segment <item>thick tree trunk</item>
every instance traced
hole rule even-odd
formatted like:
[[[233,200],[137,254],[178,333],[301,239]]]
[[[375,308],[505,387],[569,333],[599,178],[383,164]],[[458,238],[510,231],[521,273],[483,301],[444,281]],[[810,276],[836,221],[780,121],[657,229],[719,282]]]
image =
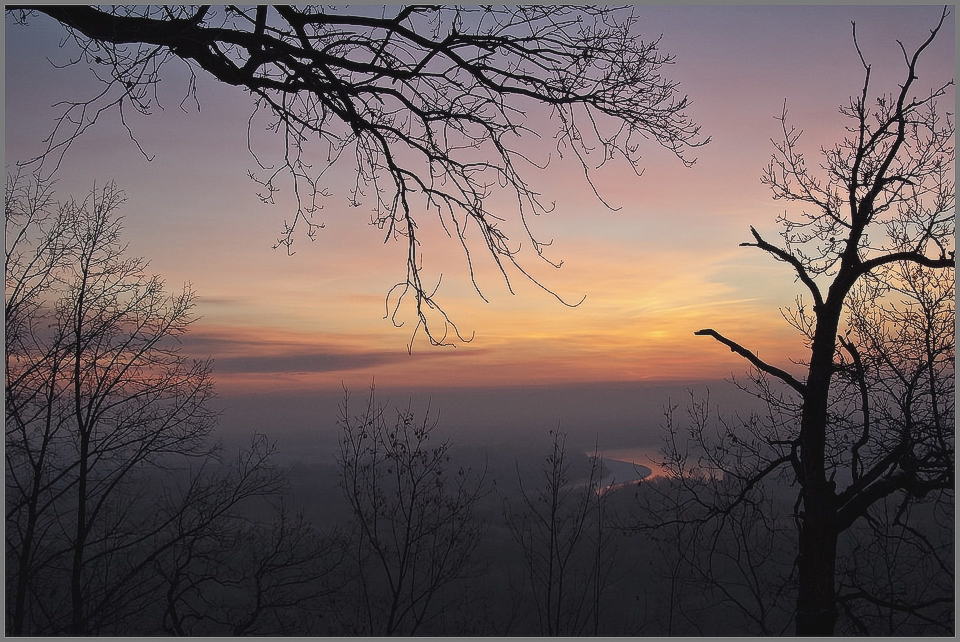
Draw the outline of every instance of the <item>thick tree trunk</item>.
[[[796,624],[796,636],[833,636],[837,615],[835,592],[835,571],[837,540],[835,513],[833,504],[834,494],[831,487],[828,485],[818,492],[807,491],[808,495],[804,503],[805,512],[799,537],[799,550],[798,571],[799,579]]]
[[[836,515],[836,495],[834,481],[826,479],[826,439],[827,413],[837,331],[842,305],[828,303],[818,312],[818,321],[804,393],[800,435],[800,453],[802,469],[803,507],[799,537],[797,614],[796,619],[796,635],[801,636],[828,636],[833,634],[837,616],[835,593],[835,570],[838,533]]]

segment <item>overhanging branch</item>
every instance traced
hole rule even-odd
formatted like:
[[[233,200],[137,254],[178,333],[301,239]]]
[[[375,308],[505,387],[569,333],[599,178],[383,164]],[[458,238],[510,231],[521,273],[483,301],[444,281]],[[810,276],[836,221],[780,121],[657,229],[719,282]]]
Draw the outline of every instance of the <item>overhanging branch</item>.
[[[356,182],[348,187],[350,203],[371,202],[372,224],[418,247],[417,227],[425,212],[437,212],[442,226],[456,229],[466,252],[471,280],[474,275],[464,224],[474,220],[494,266],[505,276],[508,265],[559,300],[559,296],[533,278],[509,240],[501,213],[489,210],[493,191],[499,187],[517,198],[516,219],[533,246],[531,256],[555,266],[528,224],[530,217],[552,209],[528,181],[518,162],[531,160],[518,139],[527,132],[546,139],[541,127],[554,128],[558,148],[573,149],[592,188],[592,166],[586,158],[591,151],[607,160],[619,159],[640,174],[640,140],[650,140],[688,165],[694,162],[684,154],[708,141],[685,112],[689,101],[662,71],[673,59],[659,50],[657,41],[637,37],[630,8],[584,7],[505,7],[411,6],[374,12],[316,7],[112,7],[36,5],[21,9],[46,15],[62,23],[85,54],[72,63],[108,67],[107,84],[121,94],[109,107],[131,101],[143,113],[150,111],[150,87],[161,81],[160,66],[177,58],[226,84],[243,87],[253,95],[254,109],[276,117],[267,127],[283,140],[277,163],[264,162],[250,149],[264,176],[249,175],[268,192],[260,198],[271,203],[281,174],[290,180],[297,211],[277,244],[291,248],[295,228],[306,226],[308,237],[323,224],[313,221],[317,197],[329,194],[321,183],[325,172],[337,159],[354,157]],[[444,332],[456,331],[419,277],[422,253],[410,251],[403,288],[417,303],[417,319],[426,327],[425,311],[436,310]],[[66,102],[61,122],[83,121],[83,127],[51,138],[53,147],[64,151],[107,107],[84,121],[82,115],[107,102],[106,93],[88,101]],[[534,123],[526,118],[530,105],[539,105],[557,117]]]

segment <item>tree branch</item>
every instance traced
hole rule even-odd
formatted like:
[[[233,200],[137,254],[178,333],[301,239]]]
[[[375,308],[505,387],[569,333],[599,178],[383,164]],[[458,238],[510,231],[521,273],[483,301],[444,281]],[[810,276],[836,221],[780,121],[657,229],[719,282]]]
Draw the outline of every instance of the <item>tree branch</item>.
[[[587,154],[624,161],[638,174],[643,139],[663,148],[689,166],[693,161],[684,154],[708,141],[685,113],[688,102],[662,70],[673,58],[658,51],[659,40],[645,41],[636,36],[630,9],[597,7],[478,7],[410,6],[377,13],[326,8],[268,7],[183,8],[62,6],[36,5],[23,10],[46,14],[65,25],[84,53],[78,60],[109,69],[109,84],[118,83],[145,113],[144,89],[159,82],[162,62],[179,58],[193,70],[198,66],[225,84],[243,87],[253,93],[256,114],[261,107],[276,119],[268,126],[284,143],[276,170],[250,150],[267,177],[250,176],[267,190],[266,203],[279,188],[274,181],[286,174],[292,182],[297,211],[278,244],[290,247],[296,226],[306,226],[308,238],[321,224],[313,222],[317,195],[328,194],[319,182],[338,158],[354,156],[357,180],[348,197],[355,206],[368,194],[373,207],[372,223],[395,238],[405,236],[412,249],[417,247],[418,212],[436,212],[443,227],[456,232],[467,250],[464,222],[476,221],[482,233],[477,237],[502,275],[508,263],[548,293],[561,298],[531,276],[500,226],[501,216],[487,209],[497,186],[517,196],[519,226],[531,239],[531,257],[557,267],[527,226],[531,216],[551,211],[517,168],[517,159],[545,167],[514,146],[526,131],[548,140],[553,133],[559,150],[573,150],[593,188]],[[421,253],[411,249],[402,291],[411,293],[419,323],[433,339],[424,313],[437,310],[444,332],[436,334],[438,344],[452,327],[419,277]],[[525,120],[531,104],[550,110],[556,131],[542,133]],[[99,97],[86,102],[66,102],[66,122],[90,105],[107,101]],[[77,130],[55,146],[64,150],[81,133]],[[327,161],[310,162],[310,154]],[[474,276],[468,249],[467,267]]]
[[[731,351],[736,353],[743,357],[760,370],[777,378],[787,384],[802,395],[805,391],[805,385],[799,381],[787,372],[781,369],[766,363],[753,353],[731,340],[721,335],[713,329],[702,329],[693,333],[698,336],[710,336],[731,349]]]
[[[773,255],[777,258],[791,265],[796,271],[799,279],[808,289],[812,294],[816,306],[821,306],[823,302],[822,295],[819,288],[810,276],[806,268],[803,264],[800,259],[786,251],[769,243],[762,238],[755,228],[751,225],[750,229],[752,234],[756,240],[756,243],[741,243],[740,247],[756,247],[765,251]]]
[[[906,251],[895,252],[868,260],[861,263],[858,271],[860,275],[868,273],[883,265],[899,262],[911,262],[929,268],[955,268],[955,260],[953,252],[950,252],[949,256],[936,259],[929,258],[925,255],[918,252]]]

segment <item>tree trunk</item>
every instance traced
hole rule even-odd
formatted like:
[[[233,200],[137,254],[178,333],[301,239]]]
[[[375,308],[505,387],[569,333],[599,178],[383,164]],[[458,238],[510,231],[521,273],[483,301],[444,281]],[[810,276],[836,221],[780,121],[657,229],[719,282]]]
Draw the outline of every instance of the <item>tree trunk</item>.
[[[828,303],[820,309],[803,400],[800,435],[800,452],[802,472],[803,514],[800,522],[798,566],[798,587],[796,625],[796,636],[833,636],[837,615],[835,596],[835,572],[838,532],[837,528],[835,482],[826,479],[826,437],[827,413],[837,332],[842,305]]]
[[[70,634],[75,635],[80,635],[84,633],[83,602],[83,590],[82,581],[87,530],[86,500],[88,465],[88,436],[85,432],[81,438],[80,468],[78,486],[77,519],[71,574],[71,617]]]
[[[29,562],[32,551],[32,546],[34,534],[34,518],[33,509],[28,519],[27,533],[24,537],[18,561],[18,572],[14,611],[8,632],[12,636],[24,636],[24,620],[26,604],[26,595],[29,584]],[[30,509],[35,508],[31,503]]]
[[[835,592],[835,571],[837,535],[833,502],[834,494],[829,484],[818,491],[809,488],[804,502],[805,512],[799,537],[799,553],[798,568],[799,580],[796,623],[796,636],[833,636],[837,615]]]

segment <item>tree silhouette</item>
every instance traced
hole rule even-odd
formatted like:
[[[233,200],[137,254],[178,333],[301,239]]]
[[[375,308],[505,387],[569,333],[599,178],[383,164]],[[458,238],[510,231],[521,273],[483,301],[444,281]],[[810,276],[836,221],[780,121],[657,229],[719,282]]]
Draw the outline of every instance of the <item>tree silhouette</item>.
[[[811,168],[801,150],[800,132],[787,124],[786,106],[781,117],[783,137],[762,179],[776,197],[811,209],[781,216],[783,246],[772,243],[751,227],[753,240],[742,245],[757,248],[789,266],[806,293],[782,315],[803,337],[810,356],[799,364],[807,370],[805,378],[797,377],[710,328],[695,334],[710,336],[747,360],[755,369],[749,389],[767,403],[768,414],[721,426],[714,439],[701,427],[691,433],[702,455],[694,466],[679,443],[667,456],[676,476],[700,499],[699,518],[728,518],[740,505],[749,504],[765,483],[784,478],[799,488],[794,513],[798,532],[796,634],[825,635],[834,633],[840,603],[848,613],[857,599],[885,603],[861,581],[838,589],[838,542],[853,525],[876,521],[875,508],[888,501],[900,506],[891,527],[938,563],[946,549],[927,542],[909,518],[912,506],[933,496],[952,505],[954,453],[954,215],[954,123],[938,111],[936,102],[953,84],[952,80],[917,97],[918,62],[950,14],[946,9],[927,39],[911,54],[901,43],[906,75],[894,93],[872,96],[871,69],[852,34],[865,72],[862,89],[840,112],[850,120],[845,139],[831,148],[823,148],[820,166]],[[923,610],[943,606],[945,599],[922,596],[912,603],[886,599],[887,607],[935,621]],[[715,492],[711,499],[701,483],[706,478]],[[952,577],[952,564],[938,565]]]
[[[113,183],[92,191],[84,202],[56,203],[48,184],[13,175],[6,182],[5,329],[5,399],[7,632],[14,635],[159,633],[161,596],[175,587],[169,579],[181,552],[230,533],[242,533],[250,527],[242,506],[249,500],[278,494],[284,479],[271,464],[272,448],[261,435],[232,462],[221,462],[209,439],[217,415],[208,407],[213,394],[210,362],[190,360],[181,353],[178,340],[193,320],[194,293],[190,289],[168,296],[159,277],[146,276],[144,259],[127,257],[120,238],[122,223],[115,213],[124,198]]]
[[[443,591],[472,572],[471,559],[483,533],[483,527],[474,516],[474,507],[484,492],[483,480],[460,468],[452,475],[447,472],[449,441],[431,446],[429,442],[435,423],[428,414],[419,422],[411,410],[398,411],[395,422],[388,423],[372,389],[361,415],[351,415],[347,393],[341,413],[340,483],[355,520],[347,555],[356,570],[357,599],[352,604],[356,618],[347,623],[351,633],[366,635],[413,635],[443,610]]]
[[[688,103],[663,72],[672,59],[658,50],[658,40],[644,41],[635,34],[636,21],[629,9],[561,6],[460,7],[410,6],[333,9],[288,7],[146,7],[40,6],[8,9],[23,23],[39,11],[61,22],[81,50],[74,63],[92,64],[106,86],[94,100],[68,102],[44,156],[60,160],[67,147],[108,109],[150,111],[155,105],[155,87],[166,65],[177,59],[187,65],[192,76],[199,68],[221,82],[248,90],[254,101],[251,127],[262,111],[267,127],[283,140],[277,162],[260,161],[264,152],[251,149],[259,169],[250,175],[262,185],[261,199],[270,203],[285,180],[297,199],[297,209],[277,244],[290,248],[296,228],[305,226],[311,238],[323,224],[314,217],[328,191],[324,172],[337,161],[354,163],[356,180],[347,197],[354,206],[372,200],[372,223],[390,237],[407,240],[406,276],[387,296],[388,315],[398,324],[397,312],[405,297],[415,300],[418,326],[435,345],[463,338],[434,299],[435,289],[421,280],[423,256],[417,233],[421,212],[434,212],[447,232],[461,241],[472,281],[483,297],[474,275],[473,243],[486,251],[510,287],[508,266],[540,285],[518,260],[521,245],[528,244],[534,255],[559,268],[529,225],[531,217],[553,209],[527,181],[528,167],[550,162],[531,159],[521,142],[523,136],[554,137],[557,153],[576,156],[591,187],[591,171],[618,157],[639,173],[643,143],[650,140],[690,164],[689,150],[706,142],[685,113]],[[500,209],[489,205],[493,194],[503,187],[515,198],[522,243],[513,242]],[[540,127],[555,122],[555,133]]]
[[[719,634],[748,633],[767,636],[784,634],[792,623],[791,599],[796,588],[790,551],[792,502],[784,501],[785,492],[772,480],[757,480],[747,496],[741,498],[743,480],[754,472],[756,453],[751,431],[767,432],[772,422],[755,415],[732,419],[719,415],[708,394],[702,399],[692,393],[683,420],[677,416],[678,404],[664,409],[665,448],[661,467],[671,475],[642,482],[634,495],[635,511],[622,525],[628,530],[640,530],[654,541],[660,554],[655,567],[664,588],[657,596],[663,606],[656,615],[666,620],[666,634]],[[722,438],[713,440],[714,429]],[[722,622],[723,630],[716,630],[717,622]]]
[[[165,582],[163,590],[157,592],[162,632],[169,635],[299,635],[316,634],[326,606],[324,600],[340,588],[340,582],[335,576],[345,547],[337,531],[325,535],[301,515],[291,515],[282,502],[270,520],[252,519],[246,514],[240,519],[218,519],[218,528],[205,528],[194,537],[183,539],[157,569]],[[195,511],[193,517],[204,519],[203,511]],[[196,502],[203,510],[211,506],[205,502]]]
[[[591,458],[586,478],[574,479],[570,471],[570,460],[566,452],[566,432],[552,431],[551,451],[540,470],[541,483],[532,491],[526,490],[518,469],[519,497],[515,507],[505,498],[504,514],[511,535],[523,552],[525,580],[528,584],[538,618],[540,634],[553,636],[582,635],[587,631],[597,636],[601,618],[602,597],[610,582],[610,575],[615,562],[615,551],[609,529],[605,528],[604,499],[600,485],[602,461],[599,456]]]

